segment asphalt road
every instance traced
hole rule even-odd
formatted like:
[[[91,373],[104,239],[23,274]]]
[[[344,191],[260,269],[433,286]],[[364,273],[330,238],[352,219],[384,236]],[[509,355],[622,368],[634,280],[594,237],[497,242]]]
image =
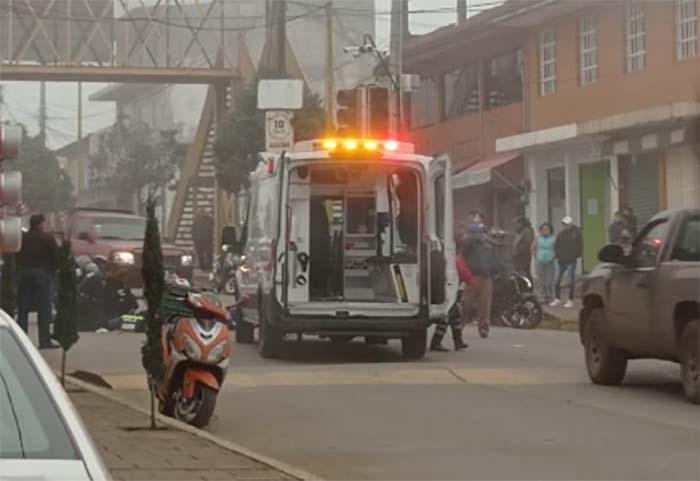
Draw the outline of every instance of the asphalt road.
[[[678,379],[678,365],[652,361],[631,361],[627,379],[622,387],[598,387],[588,383],[577,333],[494,329],[489,340],[477,339],[473,328],[466,332],[471,347],[464,352],[430,353],[422,362],[403,362],[398,341],[386,346],[367,346],[357,341],[343,347],[324,341],[288,342],[282,360],[261,360],[253,345],[235,345],[229,373],[208,431],[329,479],[700,479],[700,410],[683,399]],[[145,379],[140,363],[141,334],[119,333],[83,333],[80,342],[70,351],[68,371],[81,370],[99,373],[124,397],[146,403]],[[59,351],[45,354],[54,365],[58,365]]]

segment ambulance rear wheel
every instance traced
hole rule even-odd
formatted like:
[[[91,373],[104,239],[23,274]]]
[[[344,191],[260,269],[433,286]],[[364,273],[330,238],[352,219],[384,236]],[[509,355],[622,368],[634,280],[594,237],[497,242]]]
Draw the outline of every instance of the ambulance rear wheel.
[[[266,306],[264,304],[260,310],[261,315],[260,320],[259,331],[258,350],[261,357],[267,359],[279,358],[283,342],[284,334],[277,328],[270,324]]]
[[[239,321],[236,326],[235,335],[236,341],[241,344],[248,344],[254,342],[254,332],[255,326],[251,323],[244,321]]]
[[[424,357],[427,347],[427,330],[423,330],[412,333],[408,336],[401,339],[403,357],[407,359],[420,359]]]

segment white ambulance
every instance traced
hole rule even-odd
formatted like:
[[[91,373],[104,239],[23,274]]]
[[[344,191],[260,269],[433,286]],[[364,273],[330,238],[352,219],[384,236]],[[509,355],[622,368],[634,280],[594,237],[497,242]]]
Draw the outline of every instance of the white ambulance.
[[[346,138],[332,138],[297,143],[292,151],[281,155],[263,153],[257,170],[252,174],[247,219],[243,232],[243,263],[237,275],[241,292],[257,300],[258,319],[248,318],[237,326],[238,342],[252,342],[255,325],[259,328],[259,352],[264,358],[278,357],[285,337],[289,334],[317,335],[339,343],[363,336],[368,343],[399,338],[405,358],[422,358],[426,350],[428,326],[444,316],[456,297],[458,282],[455,264],[450,163],[447,157],[432,157],[415,154],[413,145],[404,142]]]

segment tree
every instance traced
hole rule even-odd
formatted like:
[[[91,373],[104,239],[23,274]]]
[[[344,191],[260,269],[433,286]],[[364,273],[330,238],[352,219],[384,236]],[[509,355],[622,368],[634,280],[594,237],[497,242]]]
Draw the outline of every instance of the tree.
[[[235,107],[218,133],[214,148],[217,161],[217,173],[221,187],[235,194],[248,185],[248,176],[255,168],[258,162],[258,153],[265,150],[265,112],[257,109],[257,80],[244,87],[236,96],[234,103]],[[325,123],[325,115],[320,97],[306,88],[304,90],[303,108],[296,113],[292,122],[296,141],[306,140],[319,137],[323,134]]]
[[[54,321],[54,336],[62,348],[61,375],[61,384],[65,385],[66,352],[79,340],[77,325],[77,283],[74,258],[71,253],[71,245],[70,240],[66,239],[59,249],[58,294],[56,305],[56,315]]]
[[[144,296],[147,303],[146,320],[146,341],[142,347],[142,364],[146,371],[151,389],[151,429],[156,429],[155,416],[155,400],[154,386],[160,384],[164,373],[162,346],[161,342],[163,322],[160,312],[165,286],[165,273],[163,263],[162,250],[157,218],[155,214],[156,204],[155,198],[150,196],[146,204],[146,214],[147,220],[143,248],[142,275],[144,287]]]
[[[147,198],[154,197],[156,192],[165,188],[173,181],[184,156],[184,149],[176,142],[176,130],[153,131],[145,122],[132,122],[121,116],[118,122],[100,135],[96,154],[90,158],[97,178],[97,187],[108,191],[119,206],[130,208],[135,205],[139,208]]]
[[[54,153],[47,149],[39,136],[30,137],[25,134],[19,155],[16,159],[4,162],[7,170],[19,170],[23,176],[23,202],[30,210],[39,211],[46,213],[63,211],[71,207],[74,203],[73,188],[70,178],[60,166]]]

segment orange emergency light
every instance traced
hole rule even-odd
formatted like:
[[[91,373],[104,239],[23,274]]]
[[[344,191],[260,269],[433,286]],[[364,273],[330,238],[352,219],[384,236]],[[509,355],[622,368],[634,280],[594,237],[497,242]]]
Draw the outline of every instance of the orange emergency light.
[[[321,140],[321,145],[322,149],[331,152],[338,152],[336,153],[361,151],[368,152],[376,152],[380,150],[391,152],[397,152],[400,146],[399,142],[392,140],[381,141],[373,139],[366,139],[344,138],[342,139],[329,138]]]

